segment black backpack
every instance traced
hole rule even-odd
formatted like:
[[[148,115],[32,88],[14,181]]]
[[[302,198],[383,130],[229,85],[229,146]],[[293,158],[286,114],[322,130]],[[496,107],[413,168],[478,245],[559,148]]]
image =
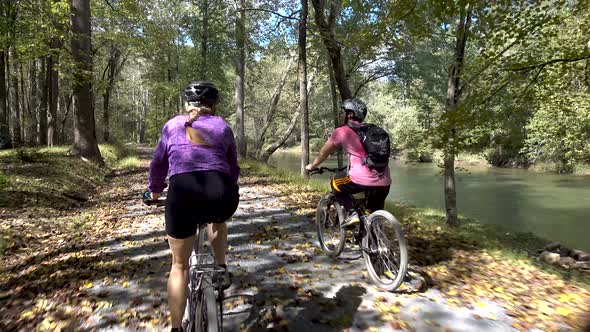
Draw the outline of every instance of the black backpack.
[[[367,157],[363,160],[363,164],[372,169],[382,172],[388,165],[391,153],[390,140],[388,133],[382,128],[373,124],[362,124],[350,123],[349,126],[351,128],[356,132],[367,155]]]

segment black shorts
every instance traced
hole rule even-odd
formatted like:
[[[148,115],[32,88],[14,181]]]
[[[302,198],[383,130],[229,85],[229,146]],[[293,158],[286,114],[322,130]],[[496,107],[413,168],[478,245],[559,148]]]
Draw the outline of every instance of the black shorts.
[[[367,186],[355,183],[349,177],[346,172],[340,172],[331,180],[331,188],[338,202],[343,205],[345,209],[350,210],[353,206],[353,200],[351,195],[362,192],[366,192],[367,202],[367,209],[372,212],[379,210],[384,209],[385,201],[388,195],[390,189],[390,185],[384,186]]]
[[[194,235],[199,224],[208,223],[222,223],[229,219],[236,211],[239,200],[238,186],[234,183],[227,174],[216,171],[194,171],[196,172],[178,174],[170,177],[170,184],[167,196],[165,210],[166,233],[173,238],[184,239]]]

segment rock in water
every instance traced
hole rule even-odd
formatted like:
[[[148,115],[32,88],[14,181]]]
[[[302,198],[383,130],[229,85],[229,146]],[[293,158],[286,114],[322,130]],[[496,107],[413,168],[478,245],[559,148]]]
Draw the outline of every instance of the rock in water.
[[[571,257],[561,257],[559,261],[559,265],[569,268],[570,267],[576,263],[576,260]]]
[[[546,251],[545,251],[540,255],[540,259],[545,262],[550,264],[554,264],[559,263],[560,259],[560,255],[558,253],[554,253]]]
[[[562,247],[561,243],[557,242],[554,242],[547,244],[544,249],[549,252],[553,252],[560,251],[558,250]]]
[[[587,254],[583,251],[579,250],[572,250],[571,254],[570,252],[570,257],[575,258],[573,259],[579,260],[579,257]]]

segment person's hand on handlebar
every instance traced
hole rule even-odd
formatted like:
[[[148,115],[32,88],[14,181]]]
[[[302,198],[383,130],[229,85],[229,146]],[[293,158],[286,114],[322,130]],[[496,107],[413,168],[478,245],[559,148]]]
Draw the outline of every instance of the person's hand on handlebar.
[[[305,169],[309,172],[310,172],[317,168],[317,167],[312,164],[309,164],[305,166]]]

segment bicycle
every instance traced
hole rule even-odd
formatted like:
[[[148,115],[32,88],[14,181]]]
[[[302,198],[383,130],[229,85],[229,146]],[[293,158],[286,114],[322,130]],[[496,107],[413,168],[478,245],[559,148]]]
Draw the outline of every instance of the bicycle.
[[[223,310],[224,292],[221,283],[213,280],[213,276],[217,274],[223,273],[224,270],[215,264],[211,253],[205,253],[205,237],[207,224],[202,224],[197,228],[195,241],[189,263],[189,292],[182,325],[185,332],[212,332],[223,331]],[[157,201],[152,200],[148,192],[144,192],[143,197],[143,202],[147,205],[163,206],[165,203],[165,199],[161,197]]]
[[[407,243],[401,225],[392,214],[384,210],[378,210],[369,214],[366,208],[368,196],[368,191],[353,195],[353,206],[359,216],[360,222],[351,228],[341,227],[341,221],[345,220],[346,212],[342,206],[337,202],[333,193],[328,193],[322,196],[318,203],[316,211],[316,230],[321,249],[329,256],[336,258],[342,253],[346,242],[347,231],[351,231],[354,244],[359,245],[370,278],[381,290],[390,291],[397,289],[403,281],[408,269],[408,256]],[[320,174],[327,171],[334,173],[344,169],[322,167],[309,171],[309,175]],[[397,243],[397,250],[393,247]]]

